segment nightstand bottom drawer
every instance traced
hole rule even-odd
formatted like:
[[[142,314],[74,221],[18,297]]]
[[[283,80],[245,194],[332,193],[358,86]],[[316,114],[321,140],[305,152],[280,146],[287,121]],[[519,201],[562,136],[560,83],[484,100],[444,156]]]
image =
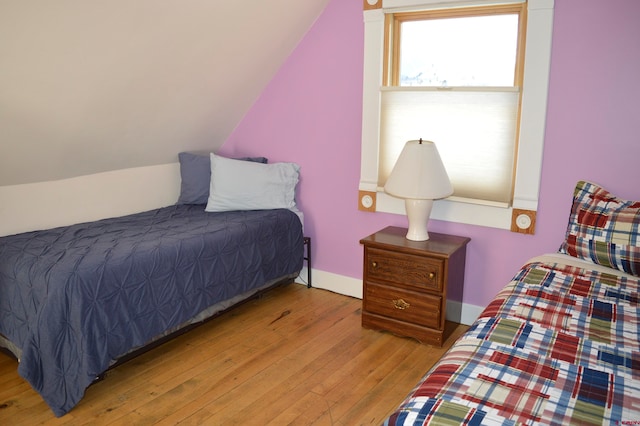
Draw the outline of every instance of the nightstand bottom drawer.
[[[397,320],[387,317],[367,312],[362,312],[362,327],[378,331],[387,331],[399,336],[415,338],[418,342],[442,346],[444,332],[426,327]]]
[[[399,321],[407,322],[426,327],[438,329],[442,329],[441,318],[441,314],[442,298],[439,296],[402,289],[368,282],[365,288],[364,300],[363,307],[365,312],[376,314],[392,318]]]

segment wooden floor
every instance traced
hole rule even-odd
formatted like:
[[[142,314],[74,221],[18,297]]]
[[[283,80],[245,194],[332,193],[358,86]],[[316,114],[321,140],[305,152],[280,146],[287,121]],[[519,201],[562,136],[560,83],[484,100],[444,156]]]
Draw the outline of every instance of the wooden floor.
[[[68,424],[161,425],[185,424],[190,425],[267,425],[342,425],[379,424],[404,398],[422,376],[466,327],[449,324],[455,329],[443,348],[420,344],[413,340],[360,328],[361,300],[318,289],[307,289],[304,285],[293,284],[272,290],[261,298],[245,304],[109,372],[104,380],[91,386],[79,404],[65,416],[57,419],[40,397],[16,372],[17,362],[0,352],[0,425]]]

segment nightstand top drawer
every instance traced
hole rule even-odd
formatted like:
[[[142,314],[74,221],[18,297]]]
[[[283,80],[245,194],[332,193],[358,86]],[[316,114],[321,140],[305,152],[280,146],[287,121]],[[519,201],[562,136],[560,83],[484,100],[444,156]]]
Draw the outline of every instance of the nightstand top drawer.
[[[396,285],[414,287],[419,290],[424,290],[441,291],[443,287],[444,261],[421,256],[405,254],[392,251],[371,248],[367,249],[365,277],[366,281],[375,281],[392,283]]]

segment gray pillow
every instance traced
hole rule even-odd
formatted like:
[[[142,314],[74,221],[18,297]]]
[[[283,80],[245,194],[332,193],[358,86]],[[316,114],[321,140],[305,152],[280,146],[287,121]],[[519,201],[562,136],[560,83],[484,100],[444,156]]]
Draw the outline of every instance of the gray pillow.
[[[211,168],[210,153],[206,152],[182,152],[178,154],[180,166],[181,180],[181,188],[179,198],[176,204],[207,204],[209,193],[211,177]],[[266,164],[269,160],[264,157],[240,157],[239,160],[249,161]]]

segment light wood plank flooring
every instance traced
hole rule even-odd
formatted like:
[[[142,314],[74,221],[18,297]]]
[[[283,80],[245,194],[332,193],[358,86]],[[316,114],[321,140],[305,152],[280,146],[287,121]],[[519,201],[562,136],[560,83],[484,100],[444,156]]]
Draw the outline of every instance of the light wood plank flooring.
[[[443,348],[420,344],[414,340],[360,328],[361,300],[318,289],[307,289],[304,285],[292,284],[272,290],[260,298],[249,302],[109,372],[104,380],[91,386],[79,404],[67,415],[57,419],[40,397],[16,372],[17,362],[4,354],[0,354],[0,425],[86,425],[175,425],[254,425],[350,425],[379,424],[404,398],[429,368],[467,327],[449,324],[454,330]]]

